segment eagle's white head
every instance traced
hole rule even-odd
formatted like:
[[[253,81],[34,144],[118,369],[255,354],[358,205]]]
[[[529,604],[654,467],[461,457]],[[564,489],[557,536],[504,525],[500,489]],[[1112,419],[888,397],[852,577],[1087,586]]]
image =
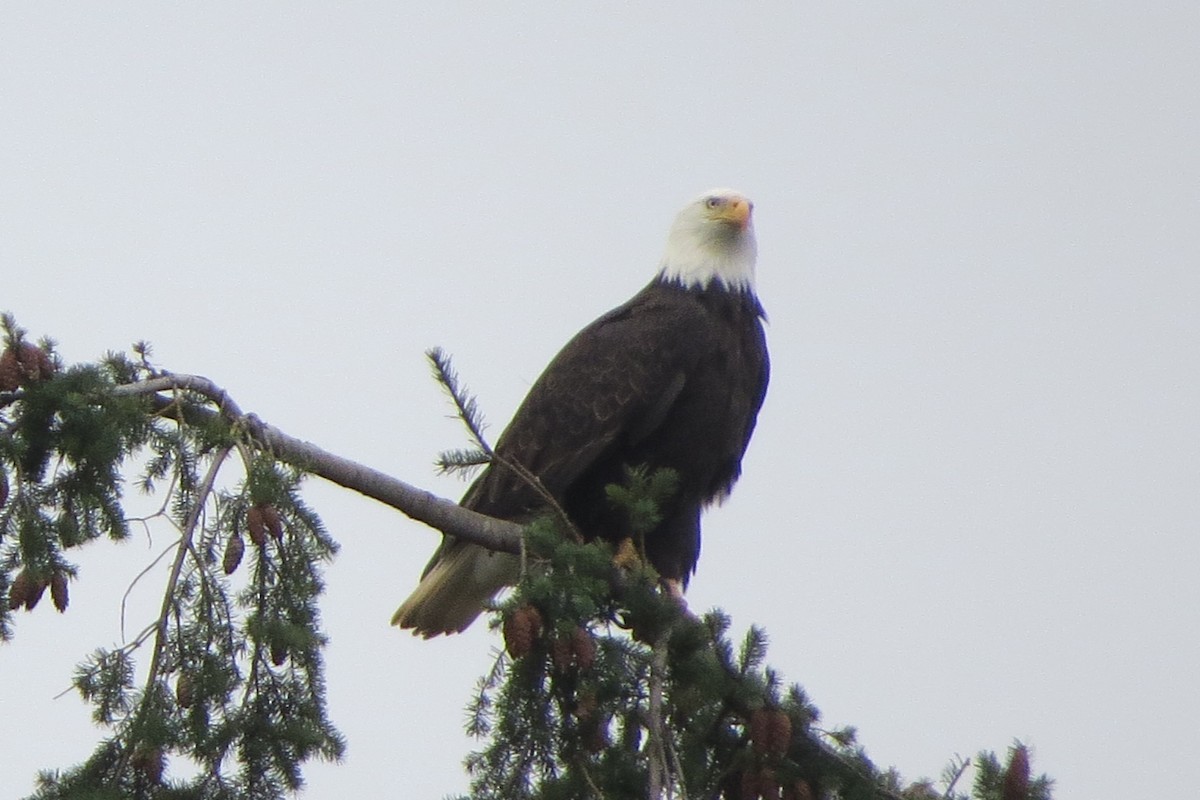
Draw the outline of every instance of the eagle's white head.
[[[661,278],[676,281],[687,287],[707,288],[715,279],[729,289],[753,293],[755,289],[755,268],[757,249],[752,220],[753,203],[739,192],[729,189],[714,189],[695,199],[680,211],[671,228],[660,268]]]

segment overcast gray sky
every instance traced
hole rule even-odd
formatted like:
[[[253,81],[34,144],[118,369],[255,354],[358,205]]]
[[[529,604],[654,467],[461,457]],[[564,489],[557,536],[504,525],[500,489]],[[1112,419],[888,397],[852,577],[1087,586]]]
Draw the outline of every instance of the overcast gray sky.
[[[769,661],[809,691],[830,725],[856,724],[871,756],[911,777],[936,776],[950,757],[1023,739],[1058,782],[1058,799],[1194,796],[1188,767],[1200,749],[1200,307],[1200,4],[1188,2],[800,3],[492,4],[4,4],[0,16],[0,304],[36,335],[53,335],[73,362],[149,339],[163,367],[211,376],[250,410],[293,434],[451,497],[462,484],[432,475],[435,453],[463,442],[421,356],[432,344],[447,347],[497,433],[547,360],[576,329],[638,290],[653,274],[671,217],[689,197],[714,185],[736,186],[756,200],[760,293],[769,313],[774,380],[734,499],[709,515],[691,606],[726,608],[739,628],[761,623],[773,638]],[[438,796],[465,789],[463,707],[494,643],[483,625],[449,641],[419,642],[387,626],[437,541],[433,532],[358,497],[312,481],[308,495],[344,548],[328,575],[330,712],[350,742],[343,766],[309,768],[310,797]],[[0,649],[0,800],[28,793],[35,770],[80,762],[100,735],[75,697],[54,698],[93,647],[118,643],[120,594],[170,537],[162,531],[83,554],[70,612],[19,615],[16,641]],[[148,620],[161,574],[137,588],[132,631]]]

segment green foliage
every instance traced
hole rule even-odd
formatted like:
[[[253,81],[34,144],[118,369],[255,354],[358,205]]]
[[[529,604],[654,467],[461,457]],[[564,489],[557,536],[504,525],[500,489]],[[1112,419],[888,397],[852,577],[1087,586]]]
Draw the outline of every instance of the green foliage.
[[[226,398],[183,388],[150,364],[148,346],[135,345],[136,361],[112,353],[99,364],[63,368],[49,342],[31,346],[10,318],[3,318],[6,362],[0,358],[0,639],[12,637],[15,610],[34,611],[46,590],[60,612],[68,609],[67,584],[78,576],[71,550],[98,540],[127,538],[128,522],[122,507],[125,476],[138,472],[134,486],[163,500],[160,510],[143,521],[171,529],[174,539],[144,575],[160,564],[168,569],[160,613],[121,647],[96,650],[79,665],[73,683],[107,734],[87,762],[67,770],[41,772],[34,800],[280,798],[303,787],[302,765],[311,758],[339,759],[345,743],[326,715],[320,619],[321,569],[337,547],[299,494],[302,471],[279,462],[250,438],[239,415],[226,413]],[[622,552],[620,571],[607,544],[582,544],[554,504],[526,530],[523,579],[492,620],[506,642],[470,707],[468,730],[486,743],[466,760],[475,799],[645,798],[651,785],[666,787],[666,796],[717,798],[968,800],[953,790],[968,762],[952,765],[940,795],[926,781],[906,785],[895,771],[875,768],[850,729],[822,730],[818,712],[799,685],[786,686],[767,662],[767,634],[752,626],[735,645],[728,618],[718,610],[696,619],[658,590],[654,569]],[[974,800],[1050,800],[1050,780],[1029,776],[1028,750],[1015,744],[1005,765],[989,752],[976,759]],[[635,540],[654,527],[678,483],[674,473],[633,469],[608,497],[626,511]],[[430,362],[471,434],[471,447],[442,457],[444,470],[465,470],[494,460],[475,402],[463,391],[444,353],[430,351]]]
[[[767,663],[768,640],[764,631],[752,626],[736,644],[730,635],[730,619],[718,610],[695,619],[657,589],[652,569],[617,572],[607,545],[574,543],[547,517],[528,528],[526,547],[529,566],[521,583],[495,614],[491,627],[503,629],[506,648],[480,682],[468,712],[468,732],[486,741],[465,763],[472,780],[470,800],[571,800],[587,798],[645,798],[655,758],[663,762],[674,796],[705,798],[836,798],[856,800],[941,798],[926,781],[906,784],[894,770],[878,770],[857,742],[853,729],[823,730],[817,726],[821,715],[798,683],[787,686]],[[991,754],[982,754],[976,800],[1049,800],[1049,782],[1042,778],[1025,794],[995,794],[993,788],[1004,784],[1004,772]],[[671,479],[633,472],[627,485],[609,490],[614,502],[646,509],[663,494]],[[662,747],[654,746],[654,694],[663,697]],[[947,800],[967,800],[965,795],[947,794]],[[656,658],[666,667],[656,672]]]
[[[432,348],[425,353],[435,379],[447,394],[454,405],[457,416],[467,429],[472,446],[468,451],[454,451],[454,457],[440,459],[439,464],[444,471],[448,471],[487,462],[492,453],[483,434],[485,425],[476,400],[461,383],[448,354],[440,348]],[[456,459],[466,462],[466,464],[455,463]]]
[[[491,455],[480,449],[475,448],[471,449],[457,449],[445,451],[441,453],[435,463],[438,469],[439,474],[448,474],[455,473],[469,478],[471,472],[491,462]]]
[[[49,379],[28,383],[0,407],[0,472],[8,489],[7,501],[0,510],[0,585],[7,589],[21,570],[44,587],[56,576],[73,577],[76,571],[63,552],[103,536],[119,541],[128,536],[128,525],[121,505],[122,487],[121,465],[129,456],[154,442],[157,434],[144,400],[113,395],[114,369],[107,365],[74,367]],[[8,603],[0,603],[0,639],[11,636],[11,610]]]
[[[95,650],[77,669],[73,686],[92,707],[94,721],[111,732],[87,762],[65,772],[42,772],[34,798],[278,798],[303,786],[301,765],[310,758],[340,759],[345,744],[326,716],[320,620],[321,568],[337,549],[319,519],[299,496],[300,472],[255,449],[214,403],[194,391],[174,390],[164,394],[124,393],[119,387],[167,376],[149,365],[147,347],[137,347],[139,362],[111,354],[99,365],[74,367],[23,378],[18,390],[0,395],[0,472],[9,491],[0,511],[0,635],[10,638],[16,608],[31,608],[23,587],[51,588],[56,606],[66,610],[66,584],[78,571],[67,559],[71,550],[103,537],[122,540],[129,532],[122,505],[125,475],[140,465],[137,488],[165,495],[161,510],[147,520],[176,533],[165,555],[170,566],[160,614],[121,648]],[[234,469],[230,454],[242,454],[242,478],[218,482],[218,474]],[[19,348],[23,334],[7,319],[7,349]],[[144,684],[135,682],[138,651],[150,662]]]
[[[1018,741],[1009,749],[1007,762],[1002,765],[995,753],[981,753],[975,760],[976,775],[973,798],[980,800],[1050,800],[1053,781],[1045,774],[1035,777],[1030,776],[1028,749]]]
[[[661,468],[650,472],[644,466],[625,467],[625,482],[621,484],[611,484],[605,487],[609,502],[625,510],[633,536],[640,542],[646,533],[655,528],[662,519],[660,510],[674,495],[678,487],[679,476],[673,469]],[[644,547],[639,547],[640,552],[644,553]]]

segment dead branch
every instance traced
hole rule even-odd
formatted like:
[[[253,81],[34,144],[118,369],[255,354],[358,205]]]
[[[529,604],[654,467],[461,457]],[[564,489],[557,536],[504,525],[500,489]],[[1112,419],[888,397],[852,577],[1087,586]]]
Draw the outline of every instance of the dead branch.
[[[331,453],[310,442],[296,438],[267,423],[255,415],[244,413],[221,387],[202,376],[171,374],[162,377],[116,387],[113,394],[129,396],[148,396],[157,410],[177,418],[194,414],[197,421],[219,414],[235,427],[243,430],[252,441],[282,461],[395,508],[413,519],[424,523],[446,534],[495,551],[520,553],[521,525],[487,516],[465,508],[452,501],[413,486],[377,470]],[[211,401],[219,411],[191,407],[185,409],[172,394],[179,391],[192,391]]]

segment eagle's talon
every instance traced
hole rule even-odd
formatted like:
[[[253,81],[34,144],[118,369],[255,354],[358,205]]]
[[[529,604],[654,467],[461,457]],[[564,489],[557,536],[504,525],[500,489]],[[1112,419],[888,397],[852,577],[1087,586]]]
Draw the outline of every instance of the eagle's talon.
[[[662,578],[661,583],[663,594],[677,606],[683,614],[691,616],[687,601],[684,592],[683,584],[681,580],[672,578]]]
[[[642,565],[643,561],[632,538],[628,537],[621,540],[613,557],[613,565],[624,570],[632,570]]]

